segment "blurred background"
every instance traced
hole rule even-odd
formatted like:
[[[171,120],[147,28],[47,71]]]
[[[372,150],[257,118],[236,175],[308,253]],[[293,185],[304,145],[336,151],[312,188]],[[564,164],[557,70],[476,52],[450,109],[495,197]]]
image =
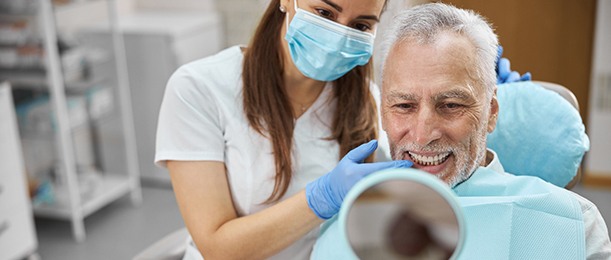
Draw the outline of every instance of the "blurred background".
[[[207,56],[234,45],[246,45],[268,0],[0,0],[0,154],[4,162],[0,169],[0,259],[130,259],[159,239],[184,226],[178,211],[167,172],[153,165],[157,115],[167,80],[173,71],[183,64]],[[531,72],[534,80],[552,82],[565,86],[575,94],[592,145],[582,164],[582,180],[573,190],[596,203],[607,222],[611,222],[611,53],[611,0],[449,0],[444,2],[479,12],[492,23],[513,69],[522,73]],[[394,14],[403,8],[427,2],[423,0],[390,0],[378,29],[376,42],[380,41]],[[379,70],[380,61],[374,53],[374,63]]]

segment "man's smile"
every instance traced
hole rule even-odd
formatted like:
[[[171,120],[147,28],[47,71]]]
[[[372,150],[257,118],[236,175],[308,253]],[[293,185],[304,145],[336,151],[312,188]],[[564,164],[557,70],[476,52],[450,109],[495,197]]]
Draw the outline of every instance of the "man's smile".
[[[451,153],[452,152],[446,152],[434,154],[427,154],[429,155],[415,153],[415,152],[408,151],[408,153],[413,160],[413,162],[424,166],[433,166],[438,165],[442,163],[448,158]]]
[[[445,169],[447,165],[448,159],[452,157],[453,153],[448,151],[446,152],[421,152],[407,151],[405,154],[406,159],[410,160],[414,162],[414,166],[413,167],[427,172],[436,175],[440,173]]]

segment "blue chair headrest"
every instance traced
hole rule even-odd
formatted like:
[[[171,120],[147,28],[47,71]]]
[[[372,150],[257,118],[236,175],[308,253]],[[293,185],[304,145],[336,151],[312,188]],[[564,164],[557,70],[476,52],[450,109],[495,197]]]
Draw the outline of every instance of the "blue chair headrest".
[[[589,140],[585,132],[585,128],[578,112],[570,103],[555,92],[546,89],[530,81],[526,81],[499,85],[497,92],[499,107],[499,116],[496,128],[487,138],[487,146],[496,152],[506,171],[516,175],[525,175],[536,176],[546,181],[561,187],[566,186],[576,174],[585,152],[589,150]]]

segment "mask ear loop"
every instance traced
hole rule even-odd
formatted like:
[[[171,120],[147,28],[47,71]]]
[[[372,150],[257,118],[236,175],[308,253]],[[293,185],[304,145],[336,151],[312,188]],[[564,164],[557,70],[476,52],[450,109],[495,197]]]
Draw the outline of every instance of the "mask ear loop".
[[[286,12],[286,19],[285,22],[287,30],[288,30],[289,26],[289,12]],[[294,10],[296,14],[298,8],[297,4],[297,0],[294,0]],[[284,10],[286,11],[286,9]]]
[[[289,24],[289,14],[288,10],[285,14],[286,19],[285,20],[285,27],[288,32]]]
[[[288,31],[289,25],[289,13],[291,13],[287,11],[286,14],[286,21],[285,19],[286,28]],[[298,7],[297,4],[297,0],[294,0],[294,10],[296,14],[297,12]],[[286,12],[286,9],[285,10]]]

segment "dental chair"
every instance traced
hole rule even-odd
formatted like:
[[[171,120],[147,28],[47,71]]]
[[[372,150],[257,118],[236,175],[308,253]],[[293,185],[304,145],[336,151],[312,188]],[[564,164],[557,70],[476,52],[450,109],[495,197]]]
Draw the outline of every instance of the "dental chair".
[[[565,87],[561,85],[549,82],[539,81],[534,81],[532,82],[538,84],[546,89],[553,91],[557,93],[567,101],[579,112],[579,105],[578,101],[576,97],[570,90]],[[567,189],[571,189],[581,180],[582,174],[582,167],[580,166],[577,170],[575,177],[564,187]]]
[[[133,258],[133,260],[178,260],[182,259],[183,255],[185,254],[187,239],[189,235],[187,228],[182,228],[167,235],[147,248],[143,251]]]
[[[498,85],[497,96],[500,109],[496,129],[487,136],[487,146],[496,152],[506,171],[518,175],[528,175],[538,177],[557,186],[570,189],[579,181],[581,174],[581,163],[585,153],[589,148],[589,141],[580,114],[577,100],[571,91],[560,85],[547,82],[528,81]]]
[[[579,108],[578,102],[575,96],[569,89],[557,84],[539,81],[500,84],[497,94],[501,111],[511,108],[522,113],[500,113],[497,128],[488,138],[488,146],[496,151],[508,172],[526,172],[525,175],[534,175],[556,185],[570,189],[580,180],[581,173],[580,166],[584,153],[589,149],[589,142],[585,134],[585,130],[578,112]],[[175,260],[182,259],[186,249],[186,241],[189,234],[186,228],[182,228],[167,235],[144,250],[132,259],[137,260]],[[531,142],[534,140],[553,145],[562,139],[571,144],[556,152],[562,153],[562,158],[541,159],[546,154],[538,154],[536,149],[524,148],[521,142]],[[563,178],[557,179],[553,176],[554,172],[545,172],[550,167],[540,164],[535,165],[540,172],[529,172],[531,164],[519,164],[526,159],[538,158],[542,161],[551,161],[555,169],[561,168],[566,171],[562,173]],[[537,114],[541,105],[545,111],[553,114],[563,110],[567,115],[562,115],[558,118],[544,116],[532,119],[532,113]],[[551,131],[550,136],[546,135],[547,131],[545,124],[554,124],[560,119],[571,123],[557,127],[549,125],[554,130],[560,129],[563,131]],[[531,132],[543,132],[543,135],[536,135],[524,134],[524,131]],[[529,127],[536,124],[540,127],[534,130]],[[532,98],[534,92],[542,99]]]

